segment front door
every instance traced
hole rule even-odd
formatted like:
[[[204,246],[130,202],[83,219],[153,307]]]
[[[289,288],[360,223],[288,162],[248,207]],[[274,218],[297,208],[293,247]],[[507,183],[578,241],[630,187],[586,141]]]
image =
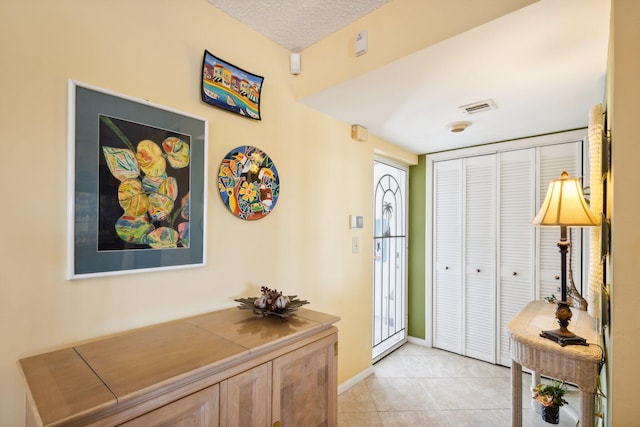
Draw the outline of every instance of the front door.
[[[407,324],[406,305],[406,265],[407,239],[406,235],[407,189],[407,169],[395,166],[388,162],[376,160],[374,164],[374,269],[373,346],[372,356],[374,361],[379,359],[407,341],[406,328]]]

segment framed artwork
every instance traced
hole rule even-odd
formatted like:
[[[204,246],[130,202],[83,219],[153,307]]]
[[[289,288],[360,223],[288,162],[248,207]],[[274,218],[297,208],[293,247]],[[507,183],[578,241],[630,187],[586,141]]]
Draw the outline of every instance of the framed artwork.
[[[201,98],[206,103],[255,120],[261,120],[260,109],[260,98],[264,78],[251,73],[218,58],[206,50],[204,54],[201,84]]]
[[[218,187],[221,199],[230,212],[239,218],[246,220],[257,220],[265,217],[275,208],[280,192],[279,176],[274,163],[268,155],[258,148],[253,146],[240,146],[230,151],[221,162],[218,175]]]
[[[205,119],[73,81],[69,81],[68,150],[68,200],[69,204],[68,243],[68,277],[72,279],[158,270],[201,266],[205,264],[206,206],[206,169],[208,124]]]

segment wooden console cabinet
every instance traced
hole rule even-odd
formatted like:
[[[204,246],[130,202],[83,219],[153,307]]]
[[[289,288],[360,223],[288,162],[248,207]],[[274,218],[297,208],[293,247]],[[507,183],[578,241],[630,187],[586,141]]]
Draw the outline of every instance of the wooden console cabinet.
[[[27,396],[26,426],[158,426],[163,425],[220,427],[337,426],[337,328],[333,325],[340,318],[307,309],[301,309],[286,321],[271,317],[261,318],[246,310],[233,308],[130,331],[76,346],[21,359],[19,363],[26,384]]]

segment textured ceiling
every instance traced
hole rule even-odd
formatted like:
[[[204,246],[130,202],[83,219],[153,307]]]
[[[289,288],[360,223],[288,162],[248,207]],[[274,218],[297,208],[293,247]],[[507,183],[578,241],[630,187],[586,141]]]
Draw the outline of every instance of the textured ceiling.
[[[371,12],[390,0],[263,0],[259,1],[251,0],[209,0],[209,2],[224,12],[257,31],[292,52],[299,52],[320,40]]]

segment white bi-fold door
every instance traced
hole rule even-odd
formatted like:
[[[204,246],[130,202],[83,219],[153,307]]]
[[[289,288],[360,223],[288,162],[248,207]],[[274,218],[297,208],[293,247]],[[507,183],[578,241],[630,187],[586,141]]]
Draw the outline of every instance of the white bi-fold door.
[[[494,154],[439,162],[434,167],[434,221],[433,244],[434,304],[433,313],[434,325],[433,332],[434,346],[440,348],[491,362],[495,361],[496,290],[495,283],[495,196],[496,158]]]
[[[565,170],[572,176],[581,176],[582,140],[559,144],[547,145],[437,161],[433,163],[432,190],[432,301],[431,310],[433,346],[489,362],[506,365],[510,363],[507,324],[529,301],[543,298],[559,291],[560,259],[557,248],[558,232],[554,229],[537,229],[530,223],[542,201],[548,182]],[[576,233],[573,244],[574,261],[573,275],[575,282],[580,283],[580,261],[581,245],[580,234]]]

